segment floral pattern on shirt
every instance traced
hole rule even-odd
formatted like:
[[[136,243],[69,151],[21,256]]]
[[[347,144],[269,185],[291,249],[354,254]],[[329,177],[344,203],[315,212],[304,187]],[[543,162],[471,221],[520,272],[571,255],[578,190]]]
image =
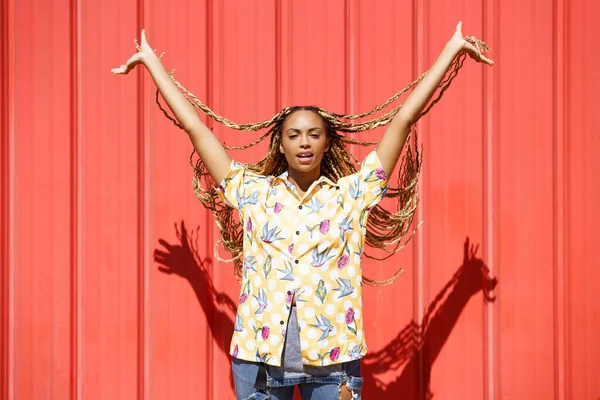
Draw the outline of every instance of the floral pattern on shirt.
[[[363,327],[361,259],[365,242],[366,226],[369,211],[385,196],[388,181],[375,150],[363,160],[359,172],[339,179],[336,184],[324,176],[314,182],[302,198],[298,194],[294,185],[289,182],[285,173],[278,177],[260,176],[248,170],[240,163],[233,161],[226,177],[219,186],[218,192],[223,201],[238,210],[244,231],[242,271],[243,275],[230,354],[243,360],[264,362],[270,365],[280,366],[286,328],[292,300],[295,295],[303,364],[322,366],[359,359],[367,353]]]

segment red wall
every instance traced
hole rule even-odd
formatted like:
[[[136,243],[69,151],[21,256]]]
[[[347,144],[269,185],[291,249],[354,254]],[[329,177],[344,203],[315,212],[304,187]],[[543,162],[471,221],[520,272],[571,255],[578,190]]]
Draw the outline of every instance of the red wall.
[[[215,261],[212,248],[219,235],[212,220],[191,192],[190,141],[156,109],[152,82],[141,72],[124,77],[110,75],[109,69],[123,63],[134,50],[133,40],[145,26],[152,46],[168,52],[162,60],[181,82],[217,112],[239,123],[267,119],[285,105],[315,103],[335,112],[362,112],[377,105],[428,69],[461,18],[465,33],[485,39],[497,64],[491,69],[468,61],[442,101],[418,124],[425,152],[418,217],[424,224],[408,247],[387,262],[366,261],[366,276],[385,279],[400,265],[407,270],[392,286],[364,290],[370,352],[363,364],[366,398],[507,399],[596,399],[600,394],[597,368],[600,363],[600,304],[595,287],[599,277],[600,191],[595,183],[600,169],[600,115],[595,106],[600,87],[596,71],[600,58],[599,3],[582,0],[479,0],[394,1],[340,0],[150,1],[4,0],[1,7],[1,267],[1,399],[217,399],[233,397],[227,354],[238,288],[230,265]],[[258,136],[214,126],[215,133],[229,144],[243,144]],[[242,161],[257,160],[266,148],[262,146],[232,156]],[[475,258],[463,260],[466,237],[480,248]],[[175,231],[184,225],[189,238],[182,243]],[[383,131],[360,134],[361,138],[377,139]],[[360,157],[369,149],[353,148]]]

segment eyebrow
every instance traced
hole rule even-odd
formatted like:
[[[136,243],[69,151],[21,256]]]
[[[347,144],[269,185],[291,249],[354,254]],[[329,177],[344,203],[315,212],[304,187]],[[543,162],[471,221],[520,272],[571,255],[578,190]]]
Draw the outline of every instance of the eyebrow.
[[[300,132],[300,129],[294,128],[288,128],[285,132],[287,133],[291,131],[294,132]],[[313,127],[308,130],[309,133],[316,130],[323,130],[323,128],[319,127]]]

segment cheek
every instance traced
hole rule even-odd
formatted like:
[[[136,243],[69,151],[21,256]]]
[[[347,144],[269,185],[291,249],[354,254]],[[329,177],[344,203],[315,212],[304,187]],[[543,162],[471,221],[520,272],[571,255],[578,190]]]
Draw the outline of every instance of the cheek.
[[[324,153],[328,151],[329,149],[329,141],[322,141],[318,143],[318,147],[321,153]]]

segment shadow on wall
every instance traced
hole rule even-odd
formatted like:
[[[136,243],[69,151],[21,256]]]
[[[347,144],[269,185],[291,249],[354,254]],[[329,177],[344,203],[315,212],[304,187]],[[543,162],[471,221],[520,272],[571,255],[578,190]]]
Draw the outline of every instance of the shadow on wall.
[[[497,279],[489,277],[489,271],[483,260],[476,257],[477,246],[471,245],[467,237],[464,246],[462,263],[454,275],[439,292],[428,307],[421,325],[412,321],[405,326],[392,341],[381,350],[376,352],[372,351],[362,360],[361,368],[365,380],[364,397],[382,399],[397,398],[423,400],[434,398],[430,389],[430,378],[433,365],[467,303],[474,295],[482,290],[485,302],[494,301],[490,294],[497,284]],[[237,303],[226,294],[215,289],[207,268],[213,260],[209,258],[201,258],[198,251],[199,228],[189,233],[183,221],[175,227],[179,243],[171,244],[162,239],[158,240],[162,247],[155,250],[154,257],[162,273],[179,275],[189,282],[206,316],[211,333],[220,350],[228,355]],[[383,383],[376,376],[391,371],[400,371],[392,382]],[[232,377],[230,372],[231,387],[233,387]]]

